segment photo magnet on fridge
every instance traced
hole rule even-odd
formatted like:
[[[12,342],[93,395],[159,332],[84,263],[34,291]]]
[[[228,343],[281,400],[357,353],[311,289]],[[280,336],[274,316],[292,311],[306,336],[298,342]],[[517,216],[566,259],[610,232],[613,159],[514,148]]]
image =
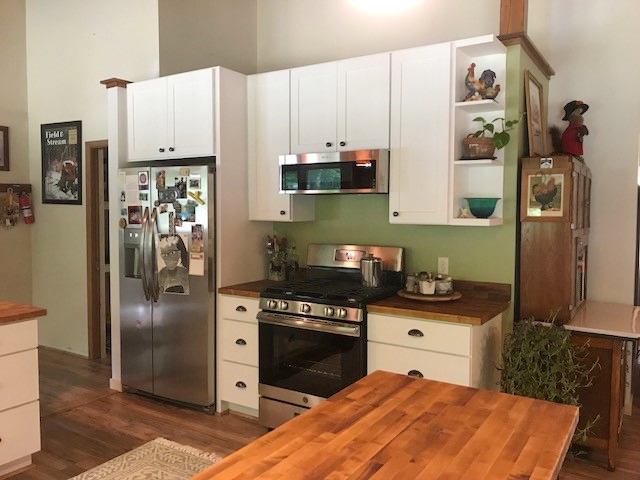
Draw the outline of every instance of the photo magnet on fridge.
[[[128,215],[128,224],[142,224],[142,205],[136,205],[127,207]]]
[[[148,190],[149,188],[149,180],[147,172],[139,172],[138,175],[138,189],[141,190]]]
[[[160,235],[158,246],[159,251],[158,264],[158,281],[161,292],[166,293],[189,295],[189,287],[189,256],[186,246],[186,235]]]

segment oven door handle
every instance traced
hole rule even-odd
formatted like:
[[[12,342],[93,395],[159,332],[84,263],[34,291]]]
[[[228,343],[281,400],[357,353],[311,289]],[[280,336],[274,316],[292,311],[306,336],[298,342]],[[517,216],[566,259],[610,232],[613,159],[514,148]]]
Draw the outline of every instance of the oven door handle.
[[[329,333],[347,336],[356,337],[360,337],[360,326],[346,324],[322,320],[314,320],[290,315],[274,314],[263,312],[258,312],[257,317],[259,323],[296,328]]]

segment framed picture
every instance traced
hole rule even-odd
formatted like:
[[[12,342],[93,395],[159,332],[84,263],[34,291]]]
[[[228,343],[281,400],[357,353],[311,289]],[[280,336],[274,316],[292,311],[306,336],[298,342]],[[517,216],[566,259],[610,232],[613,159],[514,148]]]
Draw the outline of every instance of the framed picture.
[[[565,187],[565,177],[567,173],[558,169],[544,170],[523,170],[521,190],[521,221],[565,221],[569,219],[570,189]]]
[[[544,109],[542,86],[527,69],[525,72],[525,92],[527,119],[529,151],[529,156],[544,156],[548,153],[547,149],[546,134],[546,115]]]
[[[8,127],[4,126],[0,126],[0,171],[9,171],[9,142]]]
[[[70,122],[46,124],[41,125],[42,177],[42,202],[53,204],[69,204],[82,205],[82,147],[81,124],[80,120]]]

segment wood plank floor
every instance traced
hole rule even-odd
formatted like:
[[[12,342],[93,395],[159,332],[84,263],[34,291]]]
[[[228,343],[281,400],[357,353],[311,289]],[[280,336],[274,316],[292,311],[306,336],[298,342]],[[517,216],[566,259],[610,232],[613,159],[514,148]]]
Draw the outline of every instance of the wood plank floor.
[[[46,480],[67,479],[158,437],[162,437],[206,451],[227,455],[267,432],[253,418],[233,414],[213,416],[132,394],[115,392],[109,389],[110,366],[104,362],[88,360],[61,352],[40,348],[40,366],[42,451],[34,455],[34,465],[25,471],[13,476],[11,480]],[[583,458],[566,460],[560,476],[561,480],[640,480],[640,409],[636,406],[633,416],[625,418],[620,446],[617,471],[611,472],[606,471],[606,457],[595,451]]]
[[[116,392],[108,388],[111,368],[107,363],[88,360],[61,352],[40,348],[39,353],[40,367],[42,450],[33,456],[34,465],[27,470],[12,477],[11,480],[43,479],[68,479],[158,437],[162,437],[206,451],[227,455],[264,434],[267,430],[256,423],[255,419],[239,415],[211,415],[132,394]]]

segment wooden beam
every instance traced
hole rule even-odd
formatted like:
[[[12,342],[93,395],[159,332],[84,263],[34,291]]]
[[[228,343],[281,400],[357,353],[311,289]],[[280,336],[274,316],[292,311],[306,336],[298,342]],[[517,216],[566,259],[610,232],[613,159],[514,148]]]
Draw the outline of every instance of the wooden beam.
[[[528,0],[501,0],[500,13],[500,35],[506,35],[516,33],[527,33],[527,24]]]

